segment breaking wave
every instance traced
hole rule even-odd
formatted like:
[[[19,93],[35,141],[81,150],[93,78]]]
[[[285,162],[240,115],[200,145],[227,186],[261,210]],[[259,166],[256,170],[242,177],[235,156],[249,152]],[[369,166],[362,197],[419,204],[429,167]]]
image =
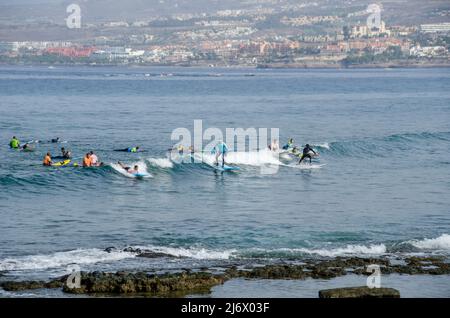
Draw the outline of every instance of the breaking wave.
[[[46,254],[12,257],[0,259],[0,271],[35,270],[62,268],[72,264],[88,264],[116,262],[135,257],[143,252],[158,253],[158,257],[168,256],[198,260],[211,260],[250,259],[254,258],[263,259],[301,259],[307,256],[333,257],[346,256],[379,256],[395,253],[385,243],[365,245],[350,245],[332,248],[284,248],[268,249],[258,248],[238,249],[234,248],[228,249],[211,249],[199,246],[183,247],[161,246],[132,246],[125,249],[114,248],[107,251],[98,248],[82,249]],[[444,234],[436,238],[419,240],[412,240],[400,243],[404,245],[411,244],[421,252],[450,251],[450,235]],[[408,255],[409,252],[397,252]]]
[[[410,243],[410,244],[420,249],[425,250],[450,250],[450,235],[448,234],[442,234],[442,235],[436,238],[419,240],[412,240],[407,242]]]
[[[147,158],[148,162],[152,165],[161,168],[173,168],[174,164],[170,159],[166,158]]]
[[[144,252],[154,252],[164,254],[169,256],[189,258],[202,260],[215,259],[219,259],[226,260],[230,258],[238,251],[234,249],[224,250],[214,250],[208,249],[201,247],[175,247],[153,246],[134,246],[133,248],[139,249]]]
[[[10,258],[0,260],[0,271],[23,270],[28,270],[45,269],[65,267],[72,264],[91,264],[101,262],[107,262],[118,261],[135,256],[135,254],[122,251],[114,251],[113,253],[109,253],[103,250],[93,248],[95,249],[79,249],[68,251],[49,254],[34,255]]]

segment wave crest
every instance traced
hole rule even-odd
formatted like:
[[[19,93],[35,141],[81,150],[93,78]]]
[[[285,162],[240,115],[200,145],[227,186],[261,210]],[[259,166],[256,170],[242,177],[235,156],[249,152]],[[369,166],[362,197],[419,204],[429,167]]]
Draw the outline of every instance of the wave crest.
[[[448,234],[442,234],[442,235],[436,238],[419,240],[413,240],[407,242],[420,249],[427,250],[450,250],[450,235]]]
[[[72,264],[92,264],[100,262],[106,262],[117,261],[135,256],[135,254],[122,251],[116,251],[109,253],[100,249],[92,248],[94,249],[80,249],[44,255],[34,255],[11,258],[8,258],[0,260],[0,271],[23,270],[30,270],[45,269],[65,267]]]

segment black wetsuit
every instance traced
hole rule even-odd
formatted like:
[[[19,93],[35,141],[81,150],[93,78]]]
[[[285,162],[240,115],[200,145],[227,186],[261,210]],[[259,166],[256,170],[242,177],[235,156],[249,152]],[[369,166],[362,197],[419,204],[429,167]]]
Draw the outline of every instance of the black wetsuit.
[[[315,154],[317,153],[310,147],[306,147],[303,149],[303,153],[301,158],[299,162],[299,165],[305,158],[309,158],[311,164],[312,161],[312,158],[310,154],[309,153],[309,152],[313,152]]]
[[[52,159],[71,159],[71,156],[70,151],[66,151],[61,154],[63,155],[57,156],[52,157]]]

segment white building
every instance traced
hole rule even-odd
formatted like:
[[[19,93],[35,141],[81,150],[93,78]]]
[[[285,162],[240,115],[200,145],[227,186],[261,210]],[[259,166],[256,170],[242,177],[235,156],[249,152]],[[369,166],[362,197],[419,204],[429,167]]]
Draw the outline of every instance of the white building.
[[[370,37],[374,37],[379,36],[383,34],[385,34],[390,37],[390,30],[387,29],[384,21],[381,21],[379,28],[374,28],[370,29],[367,25],[357,25],[352,27],[351,32],[351,38]]]
[[[144,50],[132,50],[131,48],[117,47],[113,47],[109,48],[106,48],[102,50],[98,50],[93,53],[93,56],[97,58],[103,59],[107,59],[111,61],[114,60],[121,60],[132,59],[138,57],[143,56],[145,52]]]
[[[410,49],[410,54],[411,56],[422,57],[433,57],[444,56],[448,53],[445,47],[441,46],[431,46],[427,47],[415,46]]]
[[[422,33],[449,33],[450,31],[450,23],[441,23],[439,24],[422,24],[420,28]]]
[[[17,51],[21,49],[36,50],[43,50],[48,48],[61,47],[69,47],[73,46],[73,43],[69,42],[61,41],[16,41],[12,42],[2,42],[4,43],[4,47],[11,51]]]

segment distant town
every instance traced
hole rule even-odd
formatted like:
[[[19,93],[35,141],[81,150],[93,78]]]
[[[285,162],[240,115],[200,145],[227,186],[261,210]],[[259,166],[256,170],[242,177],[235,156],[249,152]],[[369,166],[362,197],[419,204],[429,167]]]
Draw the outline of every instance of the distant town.
[[[330,15],[300,15],[300,9],[311,4],[306,3],[285,11],[276,12],[269,8],[249,10],[220,10],[213,13],[183,14],[132,21],[114,21],[82,24],[80,30],[66,30],[65,32],[80,33],[79,38],[68,40],[44,40],[0,41],[0,64],[29,64],[122,65],[156,65],[224,67],[240,66],[245,67],[281,67],[318,68],[355,67],[450,66],[450,22],[430,23],[411,25],[390,24],[381,19],[376,26],[367,25],[368,12],[363,11]],[[447,21],[450,16],[450,11],[444,10],[435,14]],[[62,30],[64,25],[48,24],[49,30]]]

